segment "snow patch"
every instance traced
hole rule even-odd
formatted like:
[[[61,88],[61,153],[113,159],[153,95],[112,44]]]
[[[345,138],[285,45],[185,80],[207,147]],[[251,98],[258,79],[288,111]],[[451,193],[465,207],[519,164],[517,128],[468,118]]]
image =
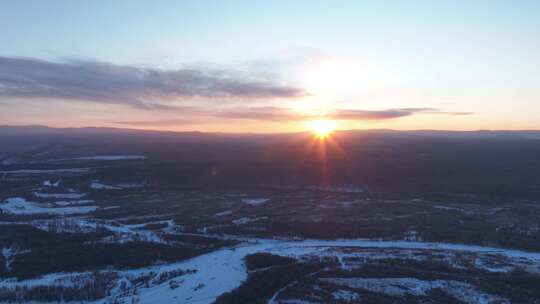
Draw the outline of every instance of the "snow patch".
[[[214,217],[219,217],[229,215],[235,212],[232,210],[228,210],[214,214]]]
[[[255,222],[261,220],[268,219],[268,217],[266,216],[262,217],[254,218],[244,217],[243,217],[239,219],[233,220],[232,222],[237,225],[248,224],[246,223]]]
[[[120,208],[120,206],[107,206],[109,207],[104,207],[103,210],[107,210],[116,209]]]
[[[5,269],[9,271],[11,268],[12,258],[14,254],[13,249],[14,248],[2,248],[2,254],[4,258],[5,264]]]
[[[67,199],[78,199],[83,197],[86,196],[86,193],[51,193],[33,192],[34,196],[38,198],[48,198]]]
[[[465,211],[461,208],[447,206],[441,205],[433,205],[432,207],[437,209],[450,210],[463,212]]]
[[[478,291],[475,287],[469,284],[457,281],[436,280],[430,281],[426,281],[413,278],[321,278],[322,281],[352,288],[366,289],[377,293],[381,293],[393,296],[404,296],[408,294],[419,296],[425,296],[427,292],[433,289],[440,289],[466,303],[511,303],[506,299]]]
[[[56,161],[75,160],[94,160],[107,161],[128,160],[138,160],[147,159],[147,157],[146,156],[136,155],[102,155],[98,156],[81,157],[69,158],[59,159],[49,160],[52,161]]]
[[[347,193],[362,193],[366,191],[363,188],[354,186],[310,186],[306,189],[313,191],[324,191],[328,192]]]
[[[68,169],[46,169],[42,170],[36,169],[22,169],[18,170],[0,171],[0,173],[11,174],[51,174],[72,173],[85,173],[91,170],[91,168],[72,168]]]
[[[117,187],[126,188],[138,188],[145,187],[145,184],[143,183],[121,183],[116,185]]]
[[[36,214],[55,214],[59,215],[78,214],[84,214],[94,212],[99,207],[95,206],[73,207],[67,207],[51,208],[49,204],[41,204],[27,201],[23,198],[19,197],[13,197],[5,200],[0,206],[0,210],[9,214],[21,215]]]
[[[54,205],[63,207],[68,206],[74,206],[87,204],[92,203],[94,203],[94,200],[75,200],[73,201],[57,201],[53,202]]]
[[[115,186],[104,184],[96,181],[94,181],[90,183],[90,188],[97,190],[122,190],[123,188]]]
[[[60,185],[61,181],[62,180],[55,181],[57,182],[51,182],[50,180],[46,180],[43,182],[43,186],[48,187],[58,187]]]
[[[356,301],[360,299],[360,295],[355,292],[346,290],[341,290],[341,289],[332,293],[332,296],[334,300],[335,300]]]
[[[247,205],[255,206],[262,205],[270,201],[270,199],[266,198],[245,198],[240,200]]]

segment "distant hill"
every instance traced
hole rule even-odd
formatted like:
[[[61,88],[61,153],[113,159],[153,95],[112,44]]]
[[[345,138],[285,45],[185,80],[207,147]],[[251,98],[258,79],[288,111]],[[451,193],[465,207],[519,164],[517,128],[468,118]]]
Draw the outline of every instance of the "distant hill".
[[[479,131],[463,132],[426,130],[416,131],[373,130],[343,131],[334,133],[328,141],[320,142],[309,133],[279,134],[242,134],[144,131],[124,129],[102,128],[58,129],[39,126],[26,126],[20,127],[2,126],[0,130],[0,166],[19,169],[28,167],[29,163],[45,163],[52,159],[90,157],[102,155],[142,155],[149,158],[145,161],[146,170],[162,182],[205,183],[268,184],[350,184],[395,191],[476,192],[518,195],[530,197],[540,197],[540,131]],[[227,173],[212,178],[208,174],[214,170]]]

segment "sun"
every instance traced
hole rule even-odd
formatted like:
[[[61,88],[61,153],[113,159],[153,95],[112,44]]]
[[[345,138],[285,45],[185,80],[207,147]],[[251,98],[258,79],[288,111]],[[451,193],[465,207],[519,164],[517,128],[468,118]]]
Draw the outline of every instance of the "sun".
[[[321,138],[325,138],[329,136],[329,134],[335,130],[337,125],[335,121],[329,120],[314,120],[316,121],[311,121],[307,123],[308,128],[318,137]]]

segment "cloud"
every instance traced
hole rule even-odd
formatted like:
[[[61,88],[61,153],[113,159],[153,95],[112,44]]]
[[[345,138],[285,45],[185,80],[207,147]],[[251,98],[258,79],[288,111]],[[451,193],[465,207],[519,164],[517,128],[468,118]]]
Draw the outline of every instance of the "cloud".
[[[224,118],[237,119],[258,120],[269,121],[287,121],[302,120],[306,118],[307,116],[300,114],[293,113],[291,110],[285,108],[275,107],[245,107],[241,108],[228,109],[214,112],[208,115],[216,117]]]
[[[373,111],[361,110],[339,110],[330,116],[334,119],[347,120],[381,120],[392,119],[409,116],[416,114],[431,114],[454,115],[471,115],[475,113],[469,112],[450,112],[442,111],[438,109],[434,108],[398,108],[400,109],[377,110]]]
[[[114,122],[114,124],[126,125],[130,126],[151,127],[161,127],[180,126],[200,124],[201,122],[195,120],[178,118],[180,119],[169,119],[157,120],[153,120],[145,121],[147,120],[139,121],[122,121]]]
[[[186,117],[198,117],[198,120],[180,118],[149,121],[138,121],[116,122],[118,124],[142,126],[162,126],[187,125],[197,123],[203,123],[205,117],[207,122],[217,119],[252,120],[256,121],[279,122],[289,122],[322,119],[370,121],[394,119],[419,114],[456,115],[470,115],[474,113],[470,112],[447,112],[434,108],[406,108],[382,110],[370,110],[340,109],[332,113],[325,115],[314,115],[298,113],[294,112],[287,108],[277,107],[243,107],[229,108],[218,110],[205,109],[194,107],[184,107],[180,114]]]
[[[392,109],[388,110],[379,110],[375,111],[361,110],[340,110],[335,113],[331,115],[333,119],[350,120],[379,120],[392,119],[412,115],[418,111],[410,109],[411,110],[397,109]]]
[[[292,112],[290,109],[277,107],[247,107],[224,110],[217,112],[210,112],[206,115],[217,117],[236,119],[262,120],[267,121],[295,121],[324,118],[339,120],[357,120],[361,121],[374,120],[381,120],[394,119],[409,116],[416,114],[430,114],[453,115],[469,115],[474,113],[468,112],[447,112],[434,108],[405,108],[381,110],[367,110],[345,109],[339,109],[326,115],[311,115]]]
[[[156,120],[128,121],[112,122],[118,124],[136,126],[152,126],[156,127],[163,126],[188,125],[210,123],[216,121],[216,119],[230,119],[245,120],[268,121],[287,121],[304,120],[306,116],[295,114],[286,108],[272,107],[240,107],[217,110],[197,107],[182,107],[177,113],[181,118],[164,119]]]
[[[302,89],[259,80],[249,76],[242,76],[234,71],[197,68],[188,68],[172,70],[167,70],[114,64],[102,62],[74,60],[62,62],[54,62],[25,58],[18,58],[0,57],[0,97],[33,98],[45,98],[120,104],[141,108],[172,109],[167,101],[197,98],[230,98],[253,99],[290,98],[307,95]]]

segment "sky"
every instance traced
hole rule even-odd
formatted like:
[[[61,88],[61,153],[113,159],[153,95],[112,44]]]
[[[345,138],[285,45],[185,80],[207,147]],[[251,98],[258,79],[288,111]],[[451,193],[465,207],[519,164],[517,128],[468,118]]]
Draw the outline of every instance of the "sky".
[[[0,0],[0,125],[46,125],[56,127],[74,127],[97,126],[184,131],[229,132],[294,132],[306,130],[313,121],[332,120],[339,129],[442,129],[446,130],[509,129],[540,129],[540,1],[500,1],[496,0],[454,1],[301,1],[54,1]]]

